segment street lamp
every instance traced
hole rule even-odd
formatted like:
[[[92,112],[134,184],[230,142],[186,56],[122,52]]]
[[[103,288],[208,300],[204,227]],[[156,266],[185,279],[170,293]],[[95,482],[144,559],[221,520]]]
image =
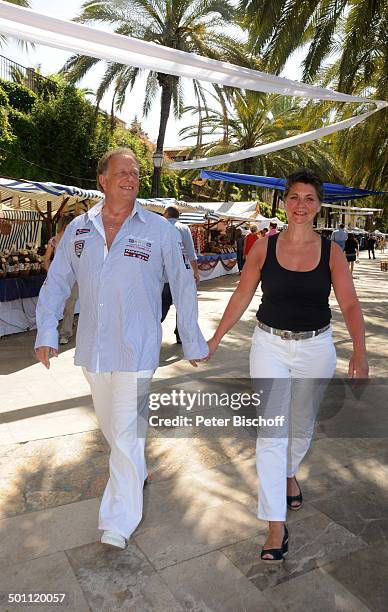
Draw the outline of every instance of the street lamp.
[[[163,152],[161,151],[156,150],[152,157],[153,161],[153,164],[155,168],[161,168],[163,165]]]
[[[154,170],[152,184],[152,197],[160,197],[160,181],[161,169],[163,165],[163,151],[156,149],[152,157],[153,161]]]

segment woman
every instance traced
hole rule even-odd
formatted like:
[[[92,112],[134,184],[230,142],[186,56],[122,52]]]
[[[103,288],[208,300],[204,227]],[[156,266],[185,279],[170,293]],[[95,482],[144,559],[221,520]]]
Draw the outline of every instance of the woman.
[[[244,250],[243,254],[245,260],[246,259],[251,249],[255,243],[258,239],[258,229],[257,225],[253,224],[250,228],[250,233],[246,235],[245,239],[244,240]]]
[[[347,261],[348,261],[351,274],[353,273],[354,263],[359,257],[359,247],[358,242],[353,233],[349,233],[347,239],[345,243],[345,247],[344,251],[346,256]]]
[[[69,343],[69,341],[73,334],[74,311],[76,303],[78,299],[78,286],[76,282],[65,305],[62,322],[59,335],[59,344],[64,345]],[[46,271],[47,272],[60,241],[68,224],[72,221],[74,217],[69,215],[64,215],[59,218],[57,225],[57,234],[49,240],[43,260],[43,265]]]
[[[345,256],[340,247],[314,232],[313,223],[323,197],[323,184],[319,177],[307,169],[301,169],[288,177],[285,192],[285,202],[288,218],[288,228],[281,233],[256,241],[249,254],[238,286],[230,300],[213,338],[209,342],[209,357],[213,354],[222,338],[240,318],[252,299],[261,280],[263,296],[257,315],[258,321],[253,337],[250,358],[250,377],[269,383],[265,391],[265,415],[286,415],[286,425],[277,432],[259,432],[256,451],[259,482],[258,518],[269,522],[269,533],[260,556],[266,562],[281,562],[288,551],[288,532],[285,524],[287,509],[298,510],[303,502],[302,493],[295,476],[311,442],[316,411],[322,394],[321,379],[330,379],[334,374],[336,359],[330,326],[329,294],[332,286],[353,341],[353,352],[349,365],[349,377],[368,377],[363,318]],[[288,428],[291,422],[297,434],[290,438]]]

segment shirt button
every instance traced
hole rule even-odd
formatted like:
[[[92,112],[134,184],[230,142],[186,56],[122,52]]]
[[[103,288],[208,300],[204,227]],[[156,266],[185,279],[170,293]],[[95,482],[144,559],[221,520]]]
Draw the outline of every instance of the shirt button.
[[[103,307],[103,304],[101,303],[98,305],[101,307]]]

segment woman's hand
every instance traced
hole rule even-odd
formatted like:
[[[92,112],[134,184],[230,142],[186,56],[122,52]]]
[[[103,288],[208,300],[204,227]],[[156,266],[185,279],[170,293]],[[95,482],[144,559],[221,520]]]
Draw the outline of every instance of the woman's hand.
[[[207,355],[206,361],[210,360],[213,355],[215,352],[219,344],[219,341],[215,339],[214,335],[208,342],[209,352],[208,357]]]
[[[349,362],[348,374],[349,378],[368,378],[369,373],[369,369],[367,357],[366,352],[356,353],[358,352],[353,352],[352,356]]]

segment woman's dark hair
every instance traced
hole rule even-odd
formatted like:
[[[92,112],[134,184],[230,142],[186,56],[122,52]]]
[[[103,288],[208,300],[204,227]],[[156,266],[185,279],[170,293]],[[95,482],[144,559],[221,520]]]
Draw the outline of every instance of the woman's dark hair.
[[[301,168],[291,174],[286,178],[286,182],[284,196],[285,197],[287,196],[293,184],[300,182],[301,183],[309,184],[313,185],[316,191],[320,203],[323,199],[323,183],[320,177],[315,173],[311,170],[307,168]]]

